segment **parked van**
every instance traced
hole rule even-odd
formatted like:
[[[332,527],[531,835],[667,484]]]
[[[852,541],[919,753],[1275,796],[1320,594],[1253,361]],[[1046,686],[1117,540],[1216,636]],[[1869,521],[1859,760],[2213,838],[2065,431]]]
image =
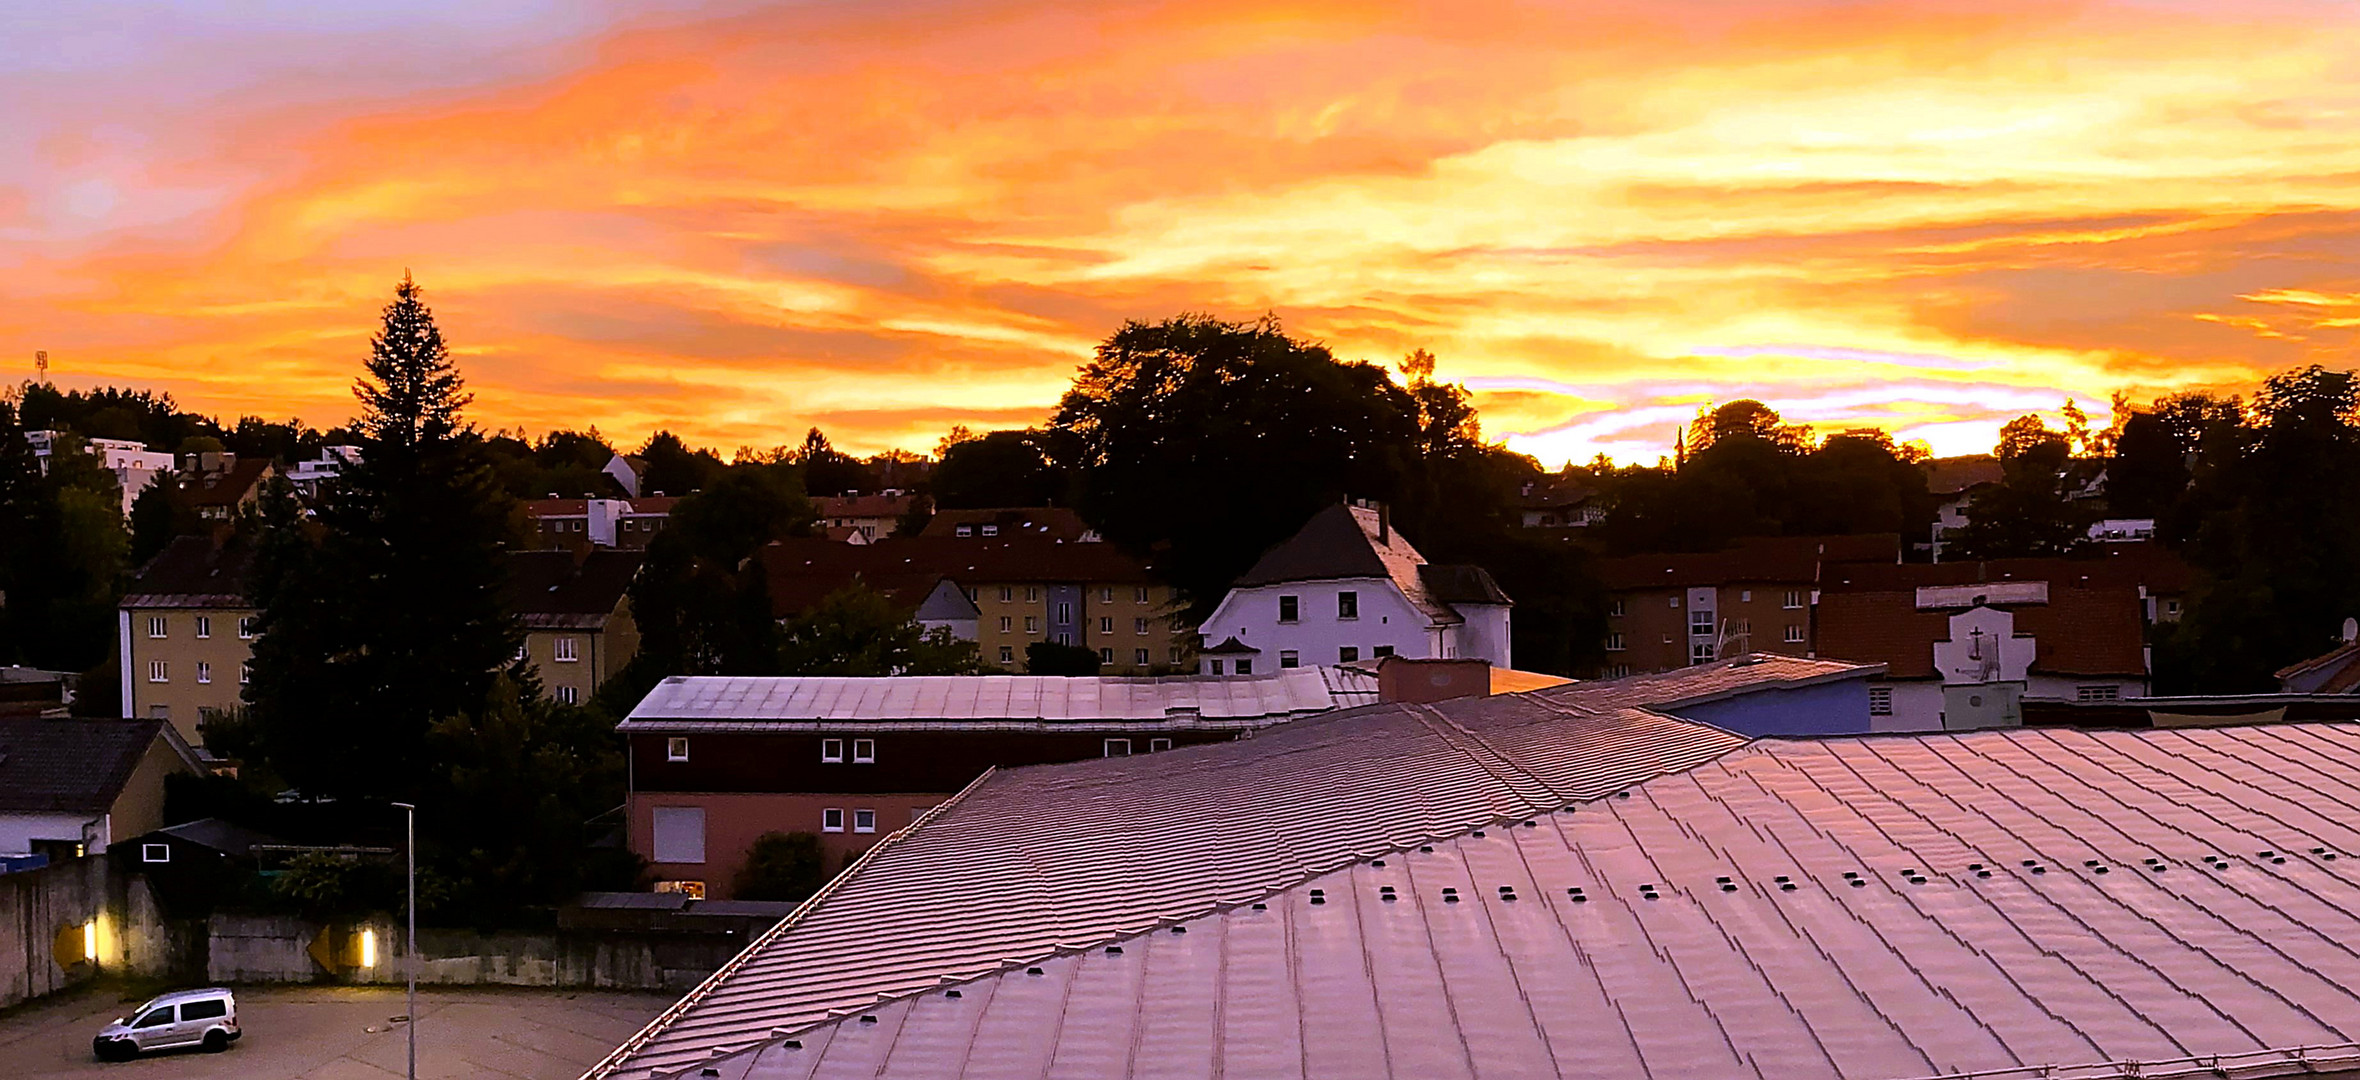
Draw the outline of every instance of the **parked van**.
[[[197,1046],[209,1052],[221,1052],[240,1037],[234,996],[229,989],[212,988],[164,993],[108,1025],[94,1038],[94,1051],[101,1060],[125,1061],[143,1052],[167,1048]]]

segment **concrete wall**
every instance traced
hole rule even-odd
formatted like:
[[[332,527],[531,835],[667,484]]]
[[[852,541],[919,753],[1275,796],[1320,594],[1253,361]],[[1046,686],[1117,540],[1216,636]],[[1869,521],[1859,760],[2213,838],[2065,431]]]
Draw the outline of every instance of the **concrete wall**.
[[[0,1008],[71,987],[102,972],[165,977],[190,965],[194,940],[163,920],[143,881],[113,881],[106,858],[84,858],[32,871],[0,875]],[[94,962],[79,956],[80,927],[90,926],[97,954]],[[68,935],[65,964],[59,963],[58,947],[61,931]]]
[[[492,985],[576,988],[678,990],[693,986],[743,948],[749,935],[733,932],[706,934],[638,934],[605,932],[503,933],[485,935],[470,930],[420,929],[418,979],[422,985]],[[402,948],[404,928],[396,918],[379,918],[352,925],[326,926],[295,917],[222,915],[212,917],[208,977],[214,983],[303,983],[326,981],[357,985],[399,985],[407,978]],[[375,934],[375,965],[359,966],[362,933]],[[315,941],[338,965],[324,969],[312,956]]]

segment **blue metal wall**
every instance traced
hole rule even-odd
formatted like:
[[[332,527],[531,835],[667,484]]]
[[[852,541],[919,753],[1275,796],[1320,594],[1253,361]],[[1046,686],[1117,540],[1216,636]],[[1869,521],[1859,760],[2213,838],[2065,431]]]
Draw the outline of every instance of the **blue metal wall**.
[[[1731,698],[1665,710],[1676,715],[1751,736],[1862,734],[1871,730],[1868,708],[1868,678],[1862,677],[1794,689],[1765,689]]]

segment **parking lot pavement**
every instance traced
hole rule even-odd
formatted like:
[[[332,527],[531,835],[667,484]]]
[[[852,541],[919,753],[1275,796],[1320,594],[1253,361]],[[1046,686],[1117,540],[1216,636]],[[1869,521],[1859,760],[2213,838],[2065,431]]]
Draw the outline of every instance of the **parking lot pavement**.
[[[93,989],[22,1007],[0,1018],[0,1078],[80,1077],[266,1080],[383,1080],[404,1075],[406,1041],[402,1025],[391,1021],[405,1006],[400,988],[257,987],[236,989],[242,1039],[227,1052],[172,1051],[116,1065],[97,1062],[90,1039],[103,1025],[139,1004]],[[419,1076],[432,1078],[499,1077],[572,1080],[675,1000],[671,995],[482,988],[420,990]]]

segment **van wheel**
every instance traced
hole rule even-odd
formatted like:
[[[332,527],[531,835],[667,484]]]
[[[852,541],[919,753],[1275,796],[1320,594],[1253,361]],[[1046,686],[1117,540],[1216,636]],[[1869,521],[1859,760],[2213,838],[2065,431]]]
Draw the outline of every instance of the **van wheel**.
[[[230,1044],[227,1032],[217,1029],[206,1033],[202,1041],[202,1047],[205,1052],[212,1053],[219,1053],[227,1050]]]
[[[128,1061],[137,1055],[136,1047],[127,1040],[118,1040],[111,1039],[98,1041],[94,1048],[96,1056],[102,1061],[111,1062]]]

